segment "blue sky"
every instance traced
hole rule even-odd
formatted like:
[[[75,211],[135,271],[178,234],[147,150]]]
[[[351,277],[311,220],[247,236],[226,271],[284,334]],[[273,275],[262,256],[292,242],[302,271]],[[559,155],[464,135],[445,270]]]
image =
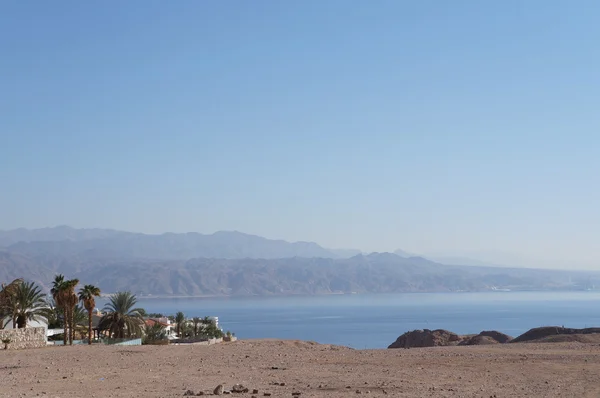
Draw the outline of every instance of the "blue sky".
[[[598,241],[600,234],[600,46],[600,3],[593,1],[389,1],[357,2],[334,0],[228,2],[131,0],[126,2],[35,2],[8,1],[0,3],[0,182],[0,229],[68,224],[75,227],[105,227],[144,232],[238,230],[274,238],[315,241],[326,246],[383,251],[398,248],[420,253],[471,254],[497,261],[512,255],[528,264],[600,268]]]

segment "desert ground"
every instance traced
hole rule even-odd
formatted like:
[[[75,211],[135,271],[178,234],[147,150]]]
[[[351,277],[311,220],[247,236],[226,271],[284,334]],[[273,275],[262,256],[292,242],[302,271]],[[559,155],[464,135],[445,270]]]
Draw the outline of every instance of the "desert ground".
[[[383,350],[359,350],[299,341],[248,340],[207,346],[136,346],[132,347],[98,346],[55,347],[29,350],[0,351],[0,397],[180,397],[190,393],[210,395],[220,383],[228,391],[237,383],[249,389],[247,393],[231,394],[242,397],[346,397],[358,395],[404,397],[600,397],[600,344],[578,343],[523,343],[486,346],[444,347]]]

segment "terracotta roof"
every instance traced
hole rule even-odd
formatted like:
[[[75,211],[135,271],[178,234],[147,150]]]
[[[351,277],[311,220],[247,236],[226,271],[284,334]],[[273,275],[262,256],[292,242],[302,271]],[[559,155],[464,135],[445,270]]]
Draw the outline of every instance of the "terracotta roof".
[[[154,324],[159,324],[164,327],[170,326],[167,324],[154,319],[147,319],[145,322],[146,325],[151,326],[156,325]]]

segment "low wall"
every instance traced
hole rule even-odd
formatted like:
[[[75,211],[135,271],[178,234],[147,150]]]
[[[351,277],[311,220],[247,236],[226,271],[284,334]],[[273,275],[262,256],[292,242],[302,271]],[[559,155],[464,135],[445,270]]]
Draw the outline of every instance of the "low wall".
[[[46,346],[46,335],[45,328],[41,327],[37,327],[35,328],[14,329],[6,330],[0,330],[0,340],[10,339],[11,341],[8,345],[8,349],[17,349],[40,348]],[[0,349],[4,349],[4,344],[0,344]]]
[[[176,345],[183,344],[204,345],[212,345],[217,344],[223,342],[223,338],[214,338],[210,339],[201,341],[185,341],[181,340],[177,341],[173,341],[170,343]]]

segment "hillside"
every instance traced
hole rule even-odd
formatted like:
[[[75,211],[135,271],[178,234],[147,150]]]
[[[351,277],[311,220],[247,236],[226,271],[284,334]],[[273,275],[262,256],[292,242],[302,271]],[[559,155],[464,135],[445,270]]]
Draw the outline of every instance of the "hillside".
[[[523,290],[573,289],[580,290],[593,284],[600,285],[600,273],[444,265],[403,252],[398,254],[385,253],[359,254],[349,258],[339,258],[356,254],[351,250],[331,251],[314,243],[300,242],[293,243],[234,232],[218,232],[207,236],[199,233],[150,235],[100,229],[80,230],[67,227],[57,227],[38,230],[21,229],[0,233],[0,242],[7,247],[0,249],[0,282],[22,277],[38,282],[47,288],[54,274],[61,273],[100,286],[103,291],[131,290],[142,295],[254,295],[356,293],[475,291],[502,289]]]
[[[99,286],[105,292],[128,290],[145,295],[262,295],[297,294],[423,292],[482,291],[503,288],[519,290],[577,289],[588,280],[600,281],[597,274],[523,269],[498,269],[481,267],[447,266],[416,257],[407,259],[388,253],[356,256],[348,259],[303,258],[299,257],[280,259],[215,259],[199,258],[187,260],[158,260],[127,258],[98,257],[97,253],[88,256],[80,254],[63,256],[55,254],[28,256],[18,253],[5,251],[0,253],[0,281],[8,281],[20,276],[42,283],[47,289],[54,273],[62,273]]]

